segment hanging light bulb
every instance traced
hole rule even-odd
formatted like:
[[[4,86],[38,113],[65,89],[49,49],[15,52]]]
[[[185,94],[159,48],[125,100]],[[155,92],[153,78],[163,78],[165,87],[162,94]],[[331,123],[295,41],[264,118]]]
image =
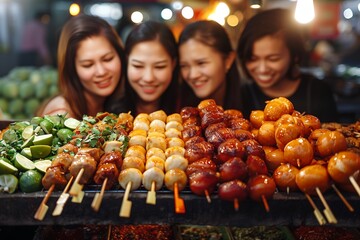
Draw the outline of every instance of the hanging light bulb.
[[[262,4],[262,0],[251,0],[250,3],[250,8],[257,9],[261,8]]]
[[[297,0],[297,2],[295,10],[295,18],[299,23],[306,24],[312,21],[315,17],[314,5],[313,0]]]

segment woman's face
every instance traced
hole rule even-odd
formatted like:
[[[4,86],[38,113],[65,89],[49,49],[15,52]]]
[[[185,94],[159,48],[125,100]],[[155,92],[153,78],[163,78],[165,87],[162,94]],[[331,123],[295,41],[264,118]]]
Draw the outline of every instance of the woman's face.
[[[221,85],[225,83],[227,70],[230,68],[232,61],[230,62],[220,53],[214,49],[194,39],[190,39],[184,43],[179,47],[180,61],[181,73],[182,77],[192,89],[197,97],[202,99],[208,97],[216,91]]]
[[[149,102],[158,101],[170,84],[172,80],[173,71],[176,63],[161,44],[160,42],[153,40],[155,41],[148,41],[139,43],[134,46],[128,56],[128,68],[127,73],[129,82],[132,88],[135,90],[142,101]]]
[[[77,73],[87,95],[91,95],[99,97],[107,97],[113,93],[120,80],[121,72],[121,61],[119,56],[116,51],[107,39],[103,36],[93,36],[80,42],[79,47],[76,52],[75,63]]]
[[[246,66],[247,70],[256,83],[258,84],[260,88],[270,88],[278,84],[284,80],[286,80],[286,74],[289,68],[291,58],[289,50],[281,36],[273,36],[269,35],[259,39],[260,40],[255,41],[253,45],[252,56],[250,60],[246,62]]]

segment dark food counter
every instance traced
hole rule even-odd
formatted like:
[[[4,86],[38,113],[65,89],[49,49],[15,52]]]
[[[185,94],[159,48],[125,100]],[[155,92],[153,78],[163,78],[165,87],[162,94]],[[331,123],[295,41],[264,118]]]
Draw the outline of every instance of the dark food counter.
[[[82,203],[73,203],[69,197],[61,216],[51,216],[61,192],[53,192],[47,203],[49,208],[43,221],[34,219],[34,215],[44,197],[47,192],[4,194],[0,194],[0,225],[14,226],[19,225],[53,225],[110,224],[187,224],[229,226],[290,225],[294,226],[305,225],[319,226],[319,224],[314,215],[313,209],[303,193],[275,193],[274,197],[268,201],[270,209],[267,213],[261,202],[256,202],[249,199],[241,203],[238,211],[234,210],[233,203],[220,200],[216,194],[211,195],[212,202],[208,203],[205,197],[199,197],[188,191],[181,191],[180,196],[185,200],[186,214],[175,214],[173,193],[167,190],[160,190],[157,194],[157,205],[146,204],[146,198],[147,192],[139,190],[130,193],[129,198],[132,203],[131,214],[129,218],[120,217],[119,214],[124,194],[123,190],[106,191],[99,212],[95,212],[90,206],[97,191],[86,191]],[[338,221],[337,226],[356,227],[360,226],[360,197],[353,193],[343,193],[345,197],[354,208],[354,212],[350,212],[339,198],[333,191],[329,190],[323,195]],[[317,196],[311,197],[321,212],[325,208]]]

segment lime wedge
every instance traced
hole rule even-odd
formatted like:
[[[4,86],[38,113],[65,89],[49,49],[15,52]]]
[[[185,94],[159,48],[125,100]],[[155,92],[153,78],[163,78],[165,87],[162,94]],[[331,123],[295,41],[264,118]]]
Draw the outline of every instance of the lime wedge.
[[[54,125],[53,123],[46,119],[44,119],[44,120],[40,122],[40,126],[42,130],[43,129],[44,132],[48,134],[51,133],[52,133],[52,128],[53,130]]]
[[[34,164],[36,169],[43,173],[45,173],[48,167],[51,166],[52,161],[50,160],[38,160],[40,161],[35,161],[35,163]]]
[[[51,134],[45,134],[36,136],[35,137],[33,141],[33,144],[36,145],[50,145],[48,146],[52,145],[53,135]]]
[[[18,171],[18,169],[11,164],[2,159],[0,159],[0,174],[16,174]]]
[[[17,153],[15,159],[15,167],[17,168],[21,171],[26,171],[31,169],[35,169],[34,161],[33,163],[31,160],[24,156],[19,153]]]
[[[32,159],[32,154],[30,148],[31,147],[25,147],[27,148],[23,148],[21,151],[21,154],[26,157],[30,159]]]
[[[69,129],[73,130],[77,128],[81,122],[78,120],[74,118],[67,118],[64,122],[65,127],[69,128]]]
[[[45,158],[46,157],[51,153],[51,146],[47,145],[32,145],[34,146],[30,146],[31,155],[33,159]]]
[[[35,137],[35,135],[33,135],[25,141],[21,146],[21,148],[25,148],[30,146],[33,145],[33,141]]]
[[[15,192],[18,186],[18,181],[17,177],[11,174],[4,174],[0,175],[0,192],[4,192],[11,193]]]
[[[34,131],[33,125],[28,125],[30,126],[25,127],[23,131],[22,132],[22,138],[25,140],[29,139],[32,135],[33,137]]]
[[[36,126],[40,124],[40,122],[44,120],[42,117],[36,116],[32,118],[30,122],[32,125],[36,125]]]

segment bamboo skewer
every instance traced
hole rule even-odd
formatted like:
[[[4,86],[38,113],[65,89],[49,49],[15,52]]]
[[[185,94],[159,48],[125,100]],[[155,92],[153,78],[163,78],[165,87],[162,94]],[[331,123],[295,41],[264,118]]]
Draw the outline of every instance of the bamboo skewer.
[[[58,203],[57,204],[52,214],[53,216],[57,216],[61,215],[63,209],[70,195],[67,193],[69,189],[73,179],[73,176],[72,176],[66,186],[56,203]]]
[[[112,228],[110,224],[108,228],[107,240],[110,240],[111,238],[111,232]]]
[[[79,182],[84,172],[84,168],[82,168],[77,175],[75,180],[71,188],[69,193],[73,198],[72,197],[72,202],[77,203],[81,203],[84,196],[84,192],[82,191],[83,187],[83,185],[81,184],[79,184]]]
[[[126,186],[126,188],[122,203],[119,215],[121,217],[130,217],[131,209],[132,206],[132,202],[128,200],[128,199],[132,184],[131,180]]]
[[[266,197],[263,195],[261,195],[261,197],[264,207],[266,211],[267,212],[271,211],[270,210]]]
[[[343,195],[338,189],[335,184],[332,184],[332,187],[337,194],[348,209],[350,212],[354,212],[354,210],[350,203],[347,201]]]
[[[238,211],[239,209],[239,201],[236,197],[234,200],[234,207],[235,211]]]
[[[175,211],[176,213],[180,213],[184,214],[185,212],[185,207],[184,200],[181,198],[179,196],[178,184],[176,181],[174,184],[174,195]]]
[[[360,188],[358,184],[353,176],[350,176],[349,179],[354,188],[359,196],[360,196]]]
[[[311,206],[312,206],[314,210],[314,214],[320,225],[322,225],[326,224],[326,220],[325,219],[318,208],[317,207],[311,198],[309,194],[305,193],[305,195],[307,198]]]
[[[35,219],[42,221],[44,218],[48,210],[48,206],[46,204],[53,191],[55,187],[55,184],[52,184],[45,196],[36,212],[34,216]]]
[[[323,211],[324,211],[324,214],[327,219],[329,223],[333,223],[336,224],[337,222],[337,220],[333,214],[323,195],[318,187],[317,186],[316,191],[325,208]]]
[[[146,202],[148,204],[156,205],[156,193],[155,189],[156,185],[155,181],[152,181],[151,189],[149,192],[148,190]]]
[[[208,203],[211,203],[211,200],[210,195],[207,189],[205,191],[205,195]]]
[[[105,189],[108,179],[109,178],[105,178],[105,179],[102,185],[100,193],[98,192],[96,193],[92,202],[91,207],[92,207],[94,211],[98,212],[103,198]]]

